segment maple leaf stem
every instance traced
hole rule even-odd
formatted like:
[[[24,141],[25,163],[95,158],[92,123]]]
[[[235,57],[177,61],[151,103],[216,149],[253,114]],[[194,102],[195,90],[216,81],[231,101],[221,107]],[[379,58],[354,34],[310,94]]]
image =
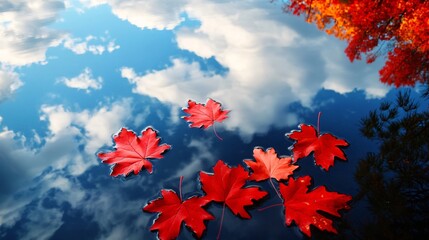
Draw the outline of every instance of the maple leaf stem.
[[[282,206],[283,204],[284,203],[280,203],[276,204],[270,205],[269,206],[257,209],[259,210],[257,211],[263,211],[270,208],[278,206]]]
[[[220,225],[217,237],[216,239],[219,240],[220,238],[222,228],[223,222],[224,217],[225,207],[226,204],[224,203],[223,205],[222,212],[221,216]]]
[[[317,129],[317,135],[319,135],[320,131],[320,120],[322,113],[323,112],[319,112],[318,114]]]
[[[180,200],[183,201],[182,198],[182,188],[183,178],[185,177],[181,176],[180,175],[179,186],[179,192]]]
[[[217,133],[216,128],[214,123],[213,125],[213,131],[217,138],[222,141],[223,140]]]
[[[280,194],[274,185],[273,180],[272,182],[272,178],[269,179],[271,185],[275,191],[277,195],[280,199],[281,201],[282,199]]]

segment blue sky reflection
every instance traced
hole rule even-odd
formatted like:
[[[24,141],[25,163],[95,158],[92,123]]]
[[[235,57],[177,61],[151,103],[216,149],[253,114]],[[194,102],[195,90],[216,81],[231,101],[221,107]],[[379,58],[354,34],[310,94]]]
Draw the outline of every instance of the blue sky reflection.
[[[345,139],[352,145],[346,151],[349,162],[339,162],[327,173],[314,166],[311,158],[301,160],[297,176],[311,174],[315,185],[327,185],[329,190],[350,194],[358,192],[352,174],[359,159],[375,147],[358,133],[360,119],[379,104],[382,98],[392,98],[395,91],[379,83],[377,70],[383,62],[379,61],[371,65],[360,62],[350,63],[343,53],[345,44],[327,36],[299,19],[283,13],[279,5],[263,1],[212,1],[182,0],[174,2],[126,0],[84,0],[76,1],[36,0],[32,1],[6,1],[0,8],[0,40],[0,239],[155,239],[157,235],[148,231],[155,215],[140,212],[142,207],[165,187],[178,190],[179,176],[185,176],[183,192],[200,193],[197,177],[200,170],[212,172],[211,168],[219,158],[231,165],[242,164],[243,159],[251,159],[254,146],[274,147],[280,155],[290,155],[288,148],[292,143],[283,136],[301,123],[316,125],[318,112],[322,111],[321,130]],[[154,172],[151,176],[145,171],[138,175],[124,179],[109,177],[110,168],[96,158],[95,152],[112,149],[112,136],[123,126],[140,133],[148,125],[158,130],[163,142],[173,146],[162,160],[154,160]],[[252,219],[244,221],[227,212],[223,232],[224,238],[247,239],[251,236],[260,239],[302,239],[302,234],[294,228],[285,228],[281,208],[259,212],[251,209]],[[181,117],[188,98],[202,103],[208,98],[213,98],[232,111],[229,118],[217,127],[224,141],[218,141],[211,130],[191,129]],[[206,236],[216,236],[219,223],[218,219],[209,222]],[[348,211],[346,216],[352,219],[363,218],[362,209]],[[220,206],[215,204],[208,208],[213,215],[220,216]],[[186,239],[192,235],[184,228],[179,238]],[[276,203],[277,199],[271,198],[262,205]],[[267,184],[261,183],[262,188],[270,189]]]

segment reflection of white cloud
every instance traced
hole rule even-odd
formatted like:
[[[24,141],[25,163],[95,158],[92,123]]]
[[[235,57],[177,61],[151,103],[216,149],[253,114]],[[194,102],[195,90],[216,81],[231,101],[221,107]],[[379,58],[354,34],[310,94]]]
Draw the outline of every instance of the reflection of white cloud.
[[[30,147],[31,140],[5,127],[0,132],[0,189],[0,227],[10,228],[19,222],[24,222],[20,239],[48,239],[62,224],[63,209],[45,209],[40,203],[35,207],[30,204],[51,197],[50,191],[54,189],[58,190],[53,200],[60,206],[66,202],[73,208],[80,208],[84,205],[90,208],[91,204],[81,202],[88,200],[86,195],[76,177],[81,175],[90,167],[99,163],[95,155],[96,150],[104,145],[111,145],[111,135],[123,126],[131,112],[131,102],[130,99],[114,102],[109,106],[102,106],[97,109],[73,112],[60,105],[41,107],[41,119],[48,122],[48,131],[43,139],[39,140],[43,145],[36,150]],[[106,209],[102,203],[99,207],[100,219],[105,218],[100,214]],[[102,198],[104,202],[112,196]],[[113,202],[112,209],[119,203]],[[97,192],[97,196],[103,195]]]
[[[141,209],[144,200],[129,197],[129,189],[136,190],[140,185],[143,192],[154,194],[155,189],[158,189],[157,183],[148,178],[135,179],[127,182],[115,181],[106,181],[106,178],[95,178],[89,181],[96,185],[103,183],[103,187],[84,189],[79,179],[69,175],[63,170],[49,170],[30,184],[28,189],[12,196],[4,201],[0,201],[0,227],[7,229],[16,226],[21,226],[20,239],[48,239],[65,223],[61,220],[65,213],[62,206],[69,202],[71,209],[66,212],[73,215],[73,211],[76,210],[83,213],[83,218],[98,225],[96,239],[141,239],[144,234],[149,234],[146,227],[150,220],[151,214],[142,214]],[[47,200],[54,203],[51,209],[46,209],[42,203]],[[64,222],[68,224],[75,224],[72,222]],[[49,220],[54,222],[49,224]]]
[[[33,236],[40,234],[40,231],[46,228],[46,236],[40,239],[48,239],[62,223],[60,220],[55,222],[60,225],[45,226],[47,223],[42,215],[48,215],[54,212],[62,216],[62,213],[52,208],[53,212],[49,211],[39,204],[31,206],[32,202],[38,202],[50,196],[49,192],[53,190],[58,190],[55,201],[60,205],[65,202],[69,203],[74,209],[83,198],[85,194],[80,185],[70,179],[60,176],[65,174],[65,172],[61,170],[55,170],[41,176],[36,180],[31,183],[27,184],[28,188],[23,191],[18,191],[17,194],[11,194],[4,200],[0,202],[0,226],[8,228],[13,227],[17,222],[23,218],[28,218],[23,221],[25,230],[22,234],[23,239],[25,235],[29,239],[37,239]],[[27,216],[24,212],[30,212]],[[39,219],[40,217],[40,222],[35,222]],[[49,216],[53,218],[56,216]]]
[[[138,76],[133,69],[125,67],[121,69],[121,73],[122,77],[127,78],[129,82],[135,85],[133,92],[157,97],[160,101],[178,104],[186,103],[188,99],[197,99],[204,101],[207,95],[216,88],[220,88],[222,91],[222,85],[228,84],[223,78],[218,75],[209,74],[201,71],[199,64],[195,62],[190,64],[178,59],[174,59],[172,67],[161,71],[149,73],[143,76]],[[192,88],[188,88],[185,86],[192,86]]]
[[[15,72],[9,67],[4,66],[0,64],[0,102],[11,96],[17,89],[23,85],[23,84],[19,78],[18,74]]]
[[[107,48],[106,46],[107,50],[109,53],[114,51],[120,48],[120,46],[115,44],[115,43],[114,41],[110,41],[107,46]]]
[[[54,208],[47,209],[41,204],[46,198],[54,201],[60,206],[64,203],[69,203],[72,208],[76,208],[84,199],[85,193],[79,183],[73,177],[67,178],[63,176],[65,172],[55,170],[44,175],[31,186],[34,190],[27,192],[22,192],[14,199],[13,204],[18,200],[20,203],[18,208],[14,209],[14,220],[18,220],[23,217],[25,217],[25,219],[21,233],[20,239],[49,239],[62,225],[63,210]],[[54,198],[52,200],[49,193],[54,189],[60,191],[56,193]],[[29,204],[35,200],[39,203],[34,207]],[[9,226],[13,225],[13,221],[7,221]],[[8,209],[11,206],[6,205]],[[0,219],[2,215],[0,212]]]
[[[133,125],[136,127],[141,127],[144,123],[144,122],[147,118],[151,112],[149,106],[146,106],[143,110],[136,114],[134,117]]]
[[[147,230],[146,226],[150,219],[150,214],[143,214],[141,210],[142,204],[142,200],[130,199],[123,194],[119,194],[122,186],[111,186],[110,191],[104,191],[97,189],[90,191],[86,201],[80,206],[85,214],[86,217],[90,217],[98,224],[99,232],[97,239],[141,239]],[[133,219],[131,224],[129,219]]]
[[[45,175],[40,181],[42,187],[40,191],[42,192],[46,192],[50,190],[55,189],[62,191],[56,195],[55,201],[60,205],[65,202],[69,203],[72,208],[77,208],[80,203],[84,200],[85,194],[84,190],[76,180],[76,178],[70,176],[66,177],[63,171],[54,171]]]
[[[47,27],[58,19],[60,13],[65,7],[63,1],[53,0],[34,0],[30,1],[24,0],[19,0],[9,1],[5,0],[0,6],[0,62],[12,65],[25,65],[40,62],[44,62],[46,57],[45,55],[47,48],[59,45],[63,36],[60,32]]]
[[[180,108],[175,106],[171,106],[170,113],[170,123],[173,124],[178,124],[181,119],[180,114],[181,116],[181,110]]]
[[[126,99],[122,101],[114,103],[111,107],[103,107],[99,109],[95,112],[91,114],[83,126],[85,130],[85,134],[87,138],[87,142],[85,146],[85,151],[92,154],[103,145],[111,145],[112,141],[112,135],[117,132],[120,128],[124,126],[124,122],[131,116],[132,118],[131,109],[131,99]]]
[[[26,141],[25,137],[8,129],[7,127],[3,127],[0,131],[0,187],[3,191],[0,191],[0,203],[12,192],[28,183],[31,177],[27,167],[34,167],[31,162],[34,152],[30,149],[23,147]],[[0,217],[0,223],[1,221],[1,215]],[[0,209],[2,209],[1,205]]]
[[[387,86],[378,81],[379,77],[378,72],[374,69],[380,69],[383,63],[379,60],[370,65],[369,65],[362,61],[356,61],[352,63],[345,60],[344,51],[343,49],[347,46],[344,42],[336,46],[332,46],[327,49],[322,49],[321,53],[325,61],[326,72],[327,76],[322,86],[327,89],[333,90],[339,93],[347,93],[352,91],[356,88],[360,89],[364,89],[367,98],[382,97],[386,95],[389,89]]]
[[[31,141],[26,139],[25,137],[5,127],[0,132],[0,185],[4,191],[0,192],[0,200],[7,197],[11,193],[23,187],[35,177],[40,175],[45,168],[50,167],[54,169],[66,169],[68,174],[75,175],[80,175],[90,167],[99,163],[95,155],[96,150],[104,145],[110,145],[112,141],[111,136],[122,127],[124,123],[131,114],[131,101],[127,98],[126,100],[115,102],[110,106],[104,106],[92,111],[86,110],[78,112],[73,112],[66,109],[62,105],[54,106],[43,106],[41,119],[48,122],[48,131],[47,136],[43,138],[42,142],[45,143],[36,150],[28,146]],[[9,179],[15,179],[11,182]]]
[[[25,240],[42,239],[49,239],[55,232],[55,231],[59,229],[63,223],[62,220],[63,213],[58,209],[47,209],[39,205],[38,208],[30,211],[27,215],[27,219],[23,225],[23,233],[19,238]]]
[[[25,208],[31,201],[34,197],[34,196],[30,198],[22,198],[22,197],[18,199],[12,198],[7,199],[0,202],[0,227],[4,227],[8,228],[13,227],[16,222],[20,220],[22,213]]]
[[[73,132],[76,134],[80,134],[84,139],[84,151],[89,154],[94,154],[97,149],[104,145],[111,145],[111,136],[123,126],[124,122],[131,114],[131,99],[125,99],[119,102],[115,102],[110,106],[103,106],[93,111],[85,110],[78,112],[73,112],[66,109],[61,105],[49,106],[43,106],[41,119],[49,122],[48,127],[52,135],[53,136],[62,134],[64,132]],[[83,130],[83,134],[81,133],[81,129]]]
[[[128,1],[120,0],[79,0],[88,7],[91,7],[103,4],[108,4],[112,7],[112,12],[120,19],[129,21],[132,24],[143,29],[145,28],[152,29],[172,29],[183,20],[181,16],[183,4],[187,1],[183,0],[167,1],[151,0],[147,0],[143,1],[139,0],[126,0]]]
[[[94,89],[101,89],[102,85],[102,80],[101,76],[95,79],[92,75],[91,69],[87,68],[85,68],[83,72],[77,76],[72,78],[62,78],[60,81],[64,83],[67,86],[71,88],[81,89],[86,90],[87,93],[89,93],[91,88]]]
[[[64,224],[63,220],[64,210],[60,208],[55,208],[55,204],[50,208],[46,208],[43,203],[47,200],[51,202],[55,202],[57,206],[62,206],[66,203],[70,204],[72,209],[76,209],[84,202],[86,194],[83,190],[80,184],[75,177],[68,175],[64,170],[49,170],[27,185],[27,190],[19,191],[15,194],[11,194],[5,201],[0,201],[0,227],[9,228],[17,225],[20,229],[19,234],[19,239],[50,239],[55,232]]]
[[[122,76],[127,78],[131,83],[135,84],[134,92],[155,97],[161,101],[184,106],[189,98],[201,102],[205,102],[206,98],[210,97],[224,103],[224,108],[233,110],[230,115],[230,118],[223,123],[230,128],[238,128],[243,136],[247,136],[256,132],[265,132],[268,128],[267,120],[272,120],[280,117],[284,124],[296,124],[296,122],[285,122],[289,120],[297,119],[291,114],[277,114],[281,113],[281,108],[295,100],[286,86],[282,87],[279,83],[270,87],[268,83],[267,86],[258,86],[250,85],[246,86],[242,83],[233,80],[228,77],[224,78],[218,75],[206,74],[199,69],[199,64],[194,62],[190,64],[176,59],[172,67],[158,72],[150,73],[144,76],[137,76],[132,69],[126,68],[122,68]],[[284,99],[282,102],[275,101],[280,98]]]
[[[184,162],[177,168],[181,170],[179,170],[168,179],[173,179],[182,176],[186,179],[191,179],[192,176],[196,174],[202,169],[204,169],[207,165],[209,166],[213,165],[216,160],[211,146],[213,144],[208,140],[196,140],[192,139],[190,143],[186,147],[194,149],[191,158],[190,162]]]
[[[106,44],[107,39],[103,38],[100,38],[101,39],[101,43],[97,44],[91,43],[89,42],[95,41],[99,41],[99,38],[92,36],[87,36],[84,40],[80,38],[73,38],[69,37],[65,38],[64,43],[63,43],[65,48],[69,49],[75,53],[78,54],[84,54],[88,52],[93,53],[91,54],[99,55],[103,54],[106,50],[110,53],[120,48],[120,46],[115,44],[116,43],[112,40],[111,40]]]
[[[330,38],[295,17],[283,13],[278,5],[257,1],[203,1],[189,0],[181,7],[190,18],[200,20],[200,24],[197,28],[182,27],[176,31],[178,46],[205,58],[215,57],[218,62],[228,70],[227,74],[219,75],[202,71],[198,63],[174,59],[172,66],[160,71],[148,72],[142,75],[137,74],[134,70],[128,67],[122,68],[122,76],[135,86],[133,92],[147,95],[168,103],[185,106],[187,98],[202,102],[210,97],[224,103],[225,107],[232,110],[230,117],[224,124],[228,129],[238,129],[242,137],[248,137],[255,133],[265,133],[272,125],[281,127],[296,124],[297,117],[284,111],[290,103],[298,101],[307,107],[311,107],[314,96],[323,87],[343,92],[349,92],[356,88],[367,90],[367,94],[379,96],[385,93],[385,89],[378,81],[375,65],[350,64],[339,47],[340,41]]]

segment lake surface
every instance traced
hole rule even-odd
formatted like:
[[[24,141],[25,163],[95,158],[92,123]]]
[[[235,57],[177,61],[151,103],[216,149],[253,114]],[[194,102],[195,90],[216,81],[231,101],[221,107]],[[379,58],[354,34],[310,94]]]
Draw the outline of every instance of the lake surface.
[[[299,168],[292,177],[312,176],[312,188],[324,186],[331,191],[353,196],[350,210],[341,211],[342,218],[331,217],[340,234],[331,235],[312,228],[313,239],[358,239],[373,233],[363,225],[374,220],[374,205],[365,198],[355,198],[363,187],[354,178],[359,163],[370,152],[379,152],[380,142],[369,140],[360,133],[362,119],[386,101],[395,101],[399,90],[378,83],[378,70],[383,64],[382,58],[371,65],[360,62],[350,63],[343,52],[345,44],[320,32],[300,18],[284,14],[278,4],[258,1],[179,1],[172,3],[128,1],[72,1],[62,2],[36,0],[34,4],[13,2],[0,6],[1,32],[10,37],[0,43],[0,67],[0,239],[157,239],[157,233],[149,230],[158,214],[141,211],[150,201],[159,198],[162,188],[184,193],[183,199],[196,195],[203,196],[199,175],[201,171],[211,173],[217,161],[221,160],[233,167],[240,165],[247,170],[243,160],[252,159],[254,147],[274,148],[279,156],[292,154],[290,147],[295,143],[284,135],[298,129],[299,124],[317,125],[320,111],[320,133],[330,133],[351,144],[343,149],[348,161],[335,160],[328,172],[315,165],[313,154],[298,161]],[[256,186],[268,192],[268,196],[247,209],[252,219],[237,218],[228,208],[224,212],[220,239],[307,239],[295,224],[286,227],[283,205],[259,211],[266,206],[282,203],[268,181],[248,181],[245,186]],[[102,163],[97,153],[114,151],[113,137],[124,127],[138,134],[148,127],[156,129],[162,142],[172,146],[160,159],[149,159],[153,164],[153,174],[143,169],[140,173],[114,177],[110,176],[112,166]],[[212,129],[190,128],[183,111],[189,99],[203,103],[210,98],[219,101],[223,108],[231,111],[222,123],[215,123],[217,133],[223,140],[217,138]],[[210,203],[204,208],[216,219],[207,221],[203,239],[215,239],[218,234],[222,212],[222,203]],[[182,225],[178,239],[193,239],[191,231]],[[427,111],[427,100],[420,99],[419,112]],[[419,88],[411,89],[411,95],[419,99]],[[386,203],[389,209],[394,209],[396,203]],[[181,175],[184,183],[179,188]]]

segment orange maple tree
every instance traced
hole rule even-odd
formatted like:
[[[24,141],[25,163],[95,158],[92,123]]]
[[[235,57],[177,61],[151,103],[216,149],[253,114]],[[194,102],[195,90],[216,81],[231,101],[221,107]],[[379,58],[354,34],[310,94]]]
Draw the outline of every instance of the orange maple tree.
[[[429,0],[423,0],[297,0],[290,0],[285,5],[285,10],[296,15],[306,15],[308,22],[316,24],[318,28],[328,33],[348,42],[345,52],[351,61],[360,60],[364,54],[368,63],[374,62],[378,56],[386,56],[387,60],[383,68],[379,71],[381,82],[397,86],[414,85],[419,82],[429,84]]]

